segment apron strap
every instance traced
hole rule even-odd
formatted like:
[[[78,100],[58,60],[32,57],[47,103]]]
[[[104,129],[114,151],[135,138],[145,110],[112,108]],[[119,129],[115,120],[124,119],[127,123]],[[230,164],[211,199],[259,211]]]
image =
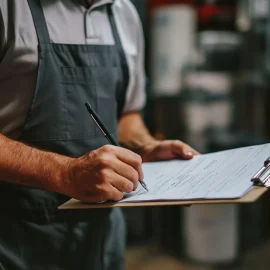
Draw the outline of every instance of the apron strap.
[[[36,30],[38,39],[40,44],[49,44],[50,42],[49,32],[47,26],[47,25],[42,7],[40,0],[28,0],[28,2],[32,15]]]
[[[117,27],[113,13],[112,9],[112,5],[108,5],[108,14],[111,27],[115,41],[115,45],[120,56],[121,64],[123,72],[124,90],[126,92],[121,92],[117,91],[118,111],[118,119],[120,118],[123,112],[124,107],[126,100],[127,90],[129,82],[129,70],[127,61],[125,53],[122,44],[117,28]]]
[[[127,61],[126,57],[121,41],[117,28],[112,9],[112,5],[107,5],[108,9],[108,13],[109,19],[111,26],[112,31],[115,41],[115,45],[120,56],[121,64],[123,73],[123,77],[124,85],[123,87],[125,92],[121,92],[117,91],[118,112],[117,113],[119,118],[121,117],[126,100],[127,89],[129,82],[129,70]],[[40,44],[49,44],[51,43],[47,26],[42,6],[40,0],[27,0],[31,11],[35,26],[38,38]]]

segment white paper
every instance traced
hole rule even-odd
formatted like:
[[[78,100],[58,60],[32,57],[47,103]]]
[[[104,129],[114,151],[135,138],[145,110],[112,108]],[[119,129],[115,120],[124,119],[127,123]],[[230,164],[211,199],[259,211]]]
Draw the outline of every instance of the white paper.
[[[147,163],[143,164],[143,169],[145,177],[144,180],[148,187],[149,191],[148,193],[140,186],[136,191],[126,195],[122,202],[154,201],[167,200],[184,200],[207,199],[230,199],[242,197],[253,185],[251,179],[263,165],[265,160],[270,156],[270,144],[254,146],[220,152],[197,156],[191,160],[179,160],[160,162]]]

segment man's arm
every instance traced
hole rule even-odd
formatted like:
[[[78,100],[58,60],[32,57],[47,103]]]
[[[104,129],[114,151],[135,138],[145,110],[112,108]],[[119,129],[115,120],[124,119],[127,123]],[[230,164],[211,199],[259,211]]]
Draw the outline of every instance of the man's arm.
[[[145,81],[144,54],[145,56],[144,47],[144,38],[143,31],[139,16],[134,6],[130,5],[131,14],[129,20],[133,20],[133,25],[138,30],[131,36],[136,37],[136,48],[136,53],[133,58],[135,60],[133,69],[131,69],[132,73],[130,74],[133,78],[130,83],[126,99],[126,103],[124,109],[124,114],[121,118],[119,124],[119,142],[125,147],[141,155],[143,161],[166,160],[176,158],[180,156],[187,158],[192,158],[192,156],[198,152],[180,141],[159,141],[154,139],[149,133],[139,113],[135,111],[139,111],[144,107],[146,98],[145,89]],[[129,1],[124,2],[129,4]]]
[[[0,181],[3,181],[27,186],[37,188],[53,191],[60,191],[61,187],[61,182],[65,175],[67,166],[71,159],[54,153],[42,151],[28,146],[22,143],[9,139],[3,135],[0,134]]]
[[[11,140],[0,134],[0,182],[7,182],[57,192],[87,202],[97,202],[107,200],[113,200],[117,201],[123,199],[123,193],[135,190],[138,184],[138,179],[142,179],[143,175],[141,167],[141,160],[140,156],[128,150],[119,147],[111,146],[105,146],[91,152],[79,158],[71,158],[53,153],[39,150],[28,146],[16,141]]]
[[[182,157],[188,160],[199,153],[188,145],[178,140],[171,141],[171,140],[160,141],[151,136],[143,121],[142,117],[139,113],[133,112],[135,113],[131,113],[123,115],[119,123],[119,140],[120,144],[129,149],[141,155],[143,161],[146,162],[160,160],[168,160],[177,158]]]

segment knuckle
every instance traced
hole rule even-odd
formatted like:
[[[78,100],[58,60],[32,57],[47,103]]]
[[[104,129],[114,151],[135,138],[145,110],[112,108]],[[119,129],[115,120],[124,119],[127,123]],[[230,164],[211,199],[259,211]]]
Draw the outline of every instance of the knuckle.
[[[174,146],[178,148],[178,149],[182,149],[182,150],[186,148],[186,144],[183,143],[178,141],[179,142],[175,142]]]
[[[134,170],[130,175],[130,180],[133,182],[137,182],[139,177],[138,172],[137,172]]]
[[[100,158],[100,162],[103,167],[110,167],[111,165],[111,159],[108,155],[104,155]]]
[[[189,146],[185,143],[181,143],[182,147],[185,148]]]
[[[137,155],[136,158],[136,162],[138,166],[142,164],[142,157],[139,155]]]
[[[107,153],[114,153],[115,151],[115,150],[114,146],[110,145],[106,145],[102,147],[103,151]]]
[[[104,170],[100,170],[99,175],[102,181],[103,182],[107,182],[109,178],[109,172],[108,174],[107,170],[103,169]]]
[[[96,159],[98,156],[98,151],[96,150],[92,150],[94,151],[90,151],[87,155],[89,155],[87,156],[93,159]]]

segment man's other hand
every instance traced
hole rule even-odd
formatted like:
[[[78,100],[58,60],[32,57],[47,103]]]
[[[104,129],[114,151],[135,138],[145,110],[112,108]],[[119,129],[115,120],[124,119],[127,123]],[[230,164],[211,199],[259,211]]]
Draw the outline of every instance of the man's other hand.
[[[145,146],[140,153],[144,162],[148,162],[166,160],[177,159],[181,158],[188,159],[192,159],[194,156],[199,154],[199,153],[188,145],[178,140],[165,140],[163,141],[154,141],[148,145]]]

